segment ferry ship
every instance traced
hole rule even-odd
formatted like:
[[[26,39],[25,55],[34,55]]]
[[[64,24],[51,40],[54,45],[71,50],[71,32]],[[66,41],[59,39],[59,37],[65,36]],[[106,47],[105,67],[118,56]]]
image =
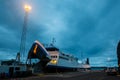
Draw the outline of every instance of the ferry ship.
[[[32,59],[36,59],[39,61],[35,64],[33,64],[34,70],[35,72],[39,71],[37,72],[42,71],[47,72],[49,71],[51,72],[60,71],[58,72],[63,71],[75,71],[82,68],[90,68],[90,66],[91,65],[87,64],[78,63],[78,58],[74,57],[73,55],[64,53],[59,50],[58,48],[53,45],[46,47],[43,46],[39,41],[35,41],[32,46],[28,54],[28,57],[27,62],[28,60],[31,66],[32,64]]]

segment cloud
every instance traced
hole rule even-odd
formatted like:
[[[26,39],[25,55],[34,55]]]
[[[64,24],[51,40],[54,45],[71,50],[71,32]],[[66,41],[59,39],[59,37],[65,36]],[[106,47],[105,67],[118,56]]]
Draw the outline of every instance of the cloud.
[[[61,50],[79,57],[80,58],[81,53],[84,53],[84,57],[98,57],[96,56],[103,57],[111,57],[116,56],[116,46],[119,39],[120,33],[119,34],[120,27],[119,29],[120,24],[119,21],[120,13],[119,9],[120,5],[119,6],[120,2],[119,0],[114,1],[112,0],[99,0],[101,1],[93,0],[89,1],[89,0],[59,0],[55,1],[53,0],[32,0],[27,2],[23,0],[19,1],[18,0],[4,1],[2,0],[0,4],[0,12],[1,10],[0,17],[0,40],[1,38],[0,44],[0,48],[8,49],[13,50],[13,54],[15,54],[14,50],[15,51],[19,50],[21,35],[24,19],[24,13],[23,7],[25,3],[29,3],[32,7],[32,9],[29,14],[28,17],[27,35],[26,48],[26,55],[34,40],[38,40],[43,43],[49,43],[53,37],[56,39],[56,46],[58,46]],[[104,64],[101,59],[101,62],[98,64]],[[6,53],[7,55],[7,53],[4,49],[4,53]]]

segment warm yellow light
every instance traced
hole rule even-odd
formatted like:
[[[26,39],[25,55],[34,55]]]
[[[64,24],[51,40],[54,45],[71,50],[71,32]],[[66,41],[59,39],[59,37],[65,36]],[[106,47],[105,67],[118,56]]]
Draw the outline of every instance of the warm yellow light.
[[[35,45],[34,51],[33,49],[34,54],[36,54],[38,45]]]
[[[30,11],[32,9],[31,6],[27,5],[25,5],[24,8],[26,11]]]
[[[52,64],[56,64],[57,62],[57,60],[51,60],[50,63]]]

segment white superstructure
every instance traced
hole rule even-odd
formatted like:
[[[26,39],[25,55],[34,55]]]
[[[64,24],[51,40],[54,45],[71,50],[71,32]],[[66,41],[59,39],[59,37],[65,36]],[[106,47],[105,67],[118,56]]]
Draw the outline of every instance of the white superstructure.
[[[47,48],[46,49],[50,55],[51,57],[51,61],[46,65],[51,66],[56,66],[60,67],[73,68],[77,68],[82,67],[78,62],[78,58],[77,58],[70,54],[66,54],[62,52],[58,51],[60,50],[55,47],[49,47]]]

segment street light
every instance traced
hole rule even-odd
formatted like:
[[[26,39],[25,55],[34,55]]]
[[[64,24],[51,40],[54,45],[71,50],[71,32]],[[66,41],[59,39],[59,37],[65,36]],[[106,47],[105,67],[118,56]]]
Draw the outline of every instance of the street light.
[[[32,9],[30,5],[25,5],[24,8],[26,12],[28,12]]]
[[[20,56],[21,53],[21,57],[23,61],[24,59],[25,50],[26,42],[26,36],[27,26],[28,18],[28,14],[31,10],[31,6],[30,5],[26,5],[24,6],[25,12],[24,20],[22,33],[21,38],[20,49],[18,53],[18,57],[19,55]],[[19,56],[18,58],[19,63],[20,61],[20,57]]]

